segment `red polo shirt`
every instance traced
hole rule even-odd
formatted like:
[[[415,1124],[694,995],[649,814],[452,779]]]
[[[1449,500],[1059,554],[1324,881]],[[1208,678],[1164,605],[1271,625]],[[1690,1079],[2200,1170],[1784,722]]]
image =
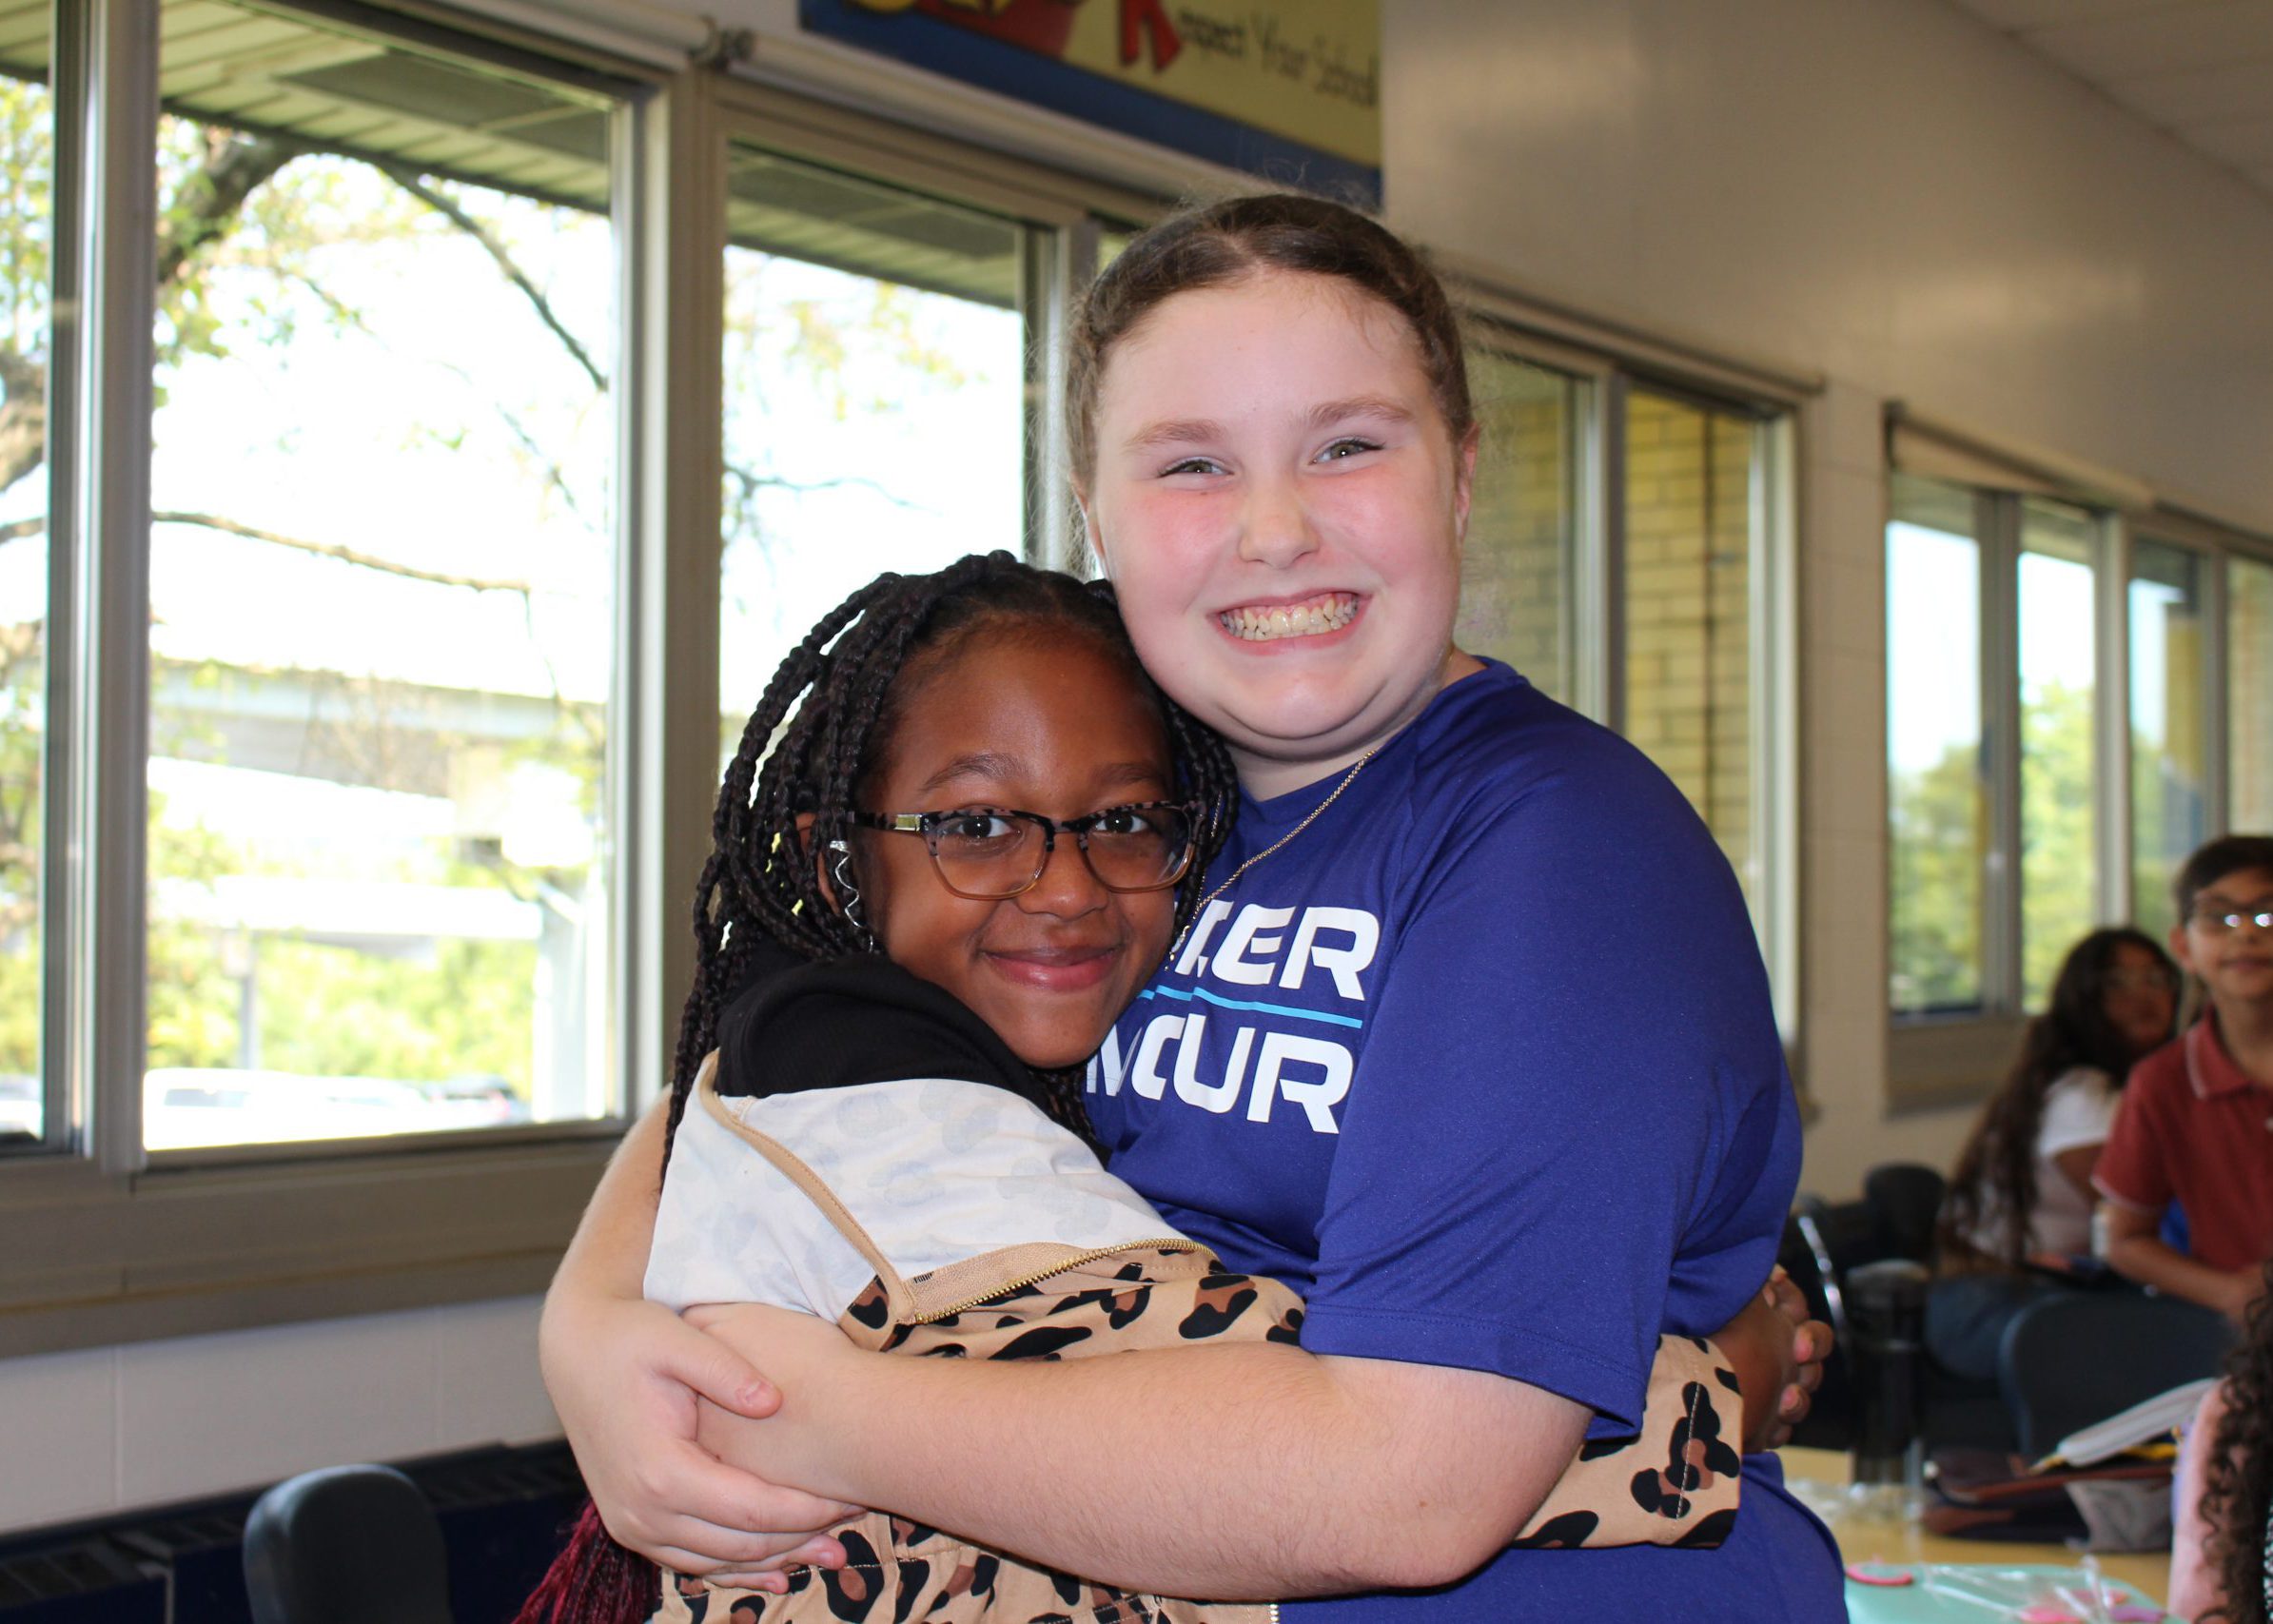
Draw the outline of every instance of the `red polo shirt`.
[[[2109,1202],[2157,1215],[2175,1200],[2185,1210],[2190,1256],[2208,1266],[2227,1270],[2255,1266],[2273,1254],[2273,1094],[2240,1069],[2217,1033],[2214,1012],[2136,1065],[2124,1090],[2110,1134],[2095,1168],[2094,1182]]]

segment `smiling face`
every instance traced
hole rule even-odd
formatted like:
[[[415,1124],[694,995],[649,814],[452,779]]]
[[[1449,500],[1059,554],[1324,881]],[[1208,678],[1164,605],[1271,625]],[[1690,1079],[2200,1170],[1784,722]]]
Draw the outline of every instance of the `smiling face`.
[[[2103,979],[2102,1008],[2107,1023],[2134,1052],[2142,1055],[2170,1039],[2175,1013],[2176,988],[2167,966],[2155,954],[2134,941],[2117,944]]]
[[[1266,269],[1226,284],[1172,295],[1114,346],[1098,389],[1094,464],[1082,498],[1092,544],[1117,590],[1122,615],[1147,668],[1175,699],[1224,734],[1248,788],[1264,796],[1301,786],[1344,766],[1413,719],[1445,680],[1473,665],[1450,648],[1475,442],[1454,443],[1409,326],[1391,307],[1333,278]]]
[[[932,661],[921,660],[901,679],[916,686],[899,710],[881,766],[861,787],[862,811],[897,814],[990,806],[1069,819],[1108,807],[1172,796],[1173,760],[1163,720],[1126,665],[1083,633],[1048,626],[1005,633],[983,627]],[[892,962],[958,997],[1030,1066],[1050,1069],[1085,1062],[1166,953],[1173,922],[1174,890],[1122,894],[1107,890],[1090,873],[1072,836],[1061,832],[1041,880],[1018,897],[976,902],[948,890],[920,835],[861,830],[852,837],[861,912]]]
[[[2238,929],[2224,930],[2204,923],[2204,919],[2226,914],[2252,914],[2273,910],[2273,872],[2257,867],[2232,871],[2196,891],[2188,917],[2171,931],[2171,949],[2183,967],[2201,979],[2215,1001],[2263,1006],[2273,1003],[2273,934],[2245,922]]]

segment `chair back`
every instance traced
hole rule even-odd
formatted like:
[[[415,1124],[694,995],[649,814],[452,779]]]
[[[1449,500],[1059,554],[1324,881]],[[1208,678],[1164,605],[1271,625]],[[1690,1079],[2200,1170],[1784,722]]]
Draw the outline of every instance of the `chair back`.
[[[2024,1308],[2007,1328],[1999,1353],[1999,1386],[2016,1422],[2020,1453],[2033,1459],[2050,1452],[2064,1437],[2181,1384],[2217,1375],[2235,1334],[2225,1317],[2192,1303],[2126,1291],[2074,1291],[2045,1298]]]
[[[1934,1260],[1934,1237],[1939,1212],[1947,1192],[1947,1180],[1938,1169],[1918,1164],[1891,1163],[1872,1167],[1864,1180],[1864,1201],[1871,1210],[1885,1253],[1931,1266]]]
[[[436,1515],[417,1486],[401,1472],[378,1465],[350,1465],[309,1471],[272,1487],[257,1500],[246,1524],[243,1556],[253,1624],[451,1624],[445,1550]]]

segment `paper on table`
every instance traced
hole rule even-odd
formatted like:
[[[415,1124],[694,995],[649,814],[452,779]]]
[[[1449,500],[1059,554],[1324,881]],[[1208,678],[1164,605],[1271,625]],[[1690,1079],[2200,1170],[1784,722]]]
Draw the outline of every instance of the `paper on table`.
[[[2036,1463],[2034,1470],[2045,1471],[2060,1464],[2088,1466],[2167,1434],[2189,1419],[2214,1382],[2214,1379],[2203,1379],[2178,1386],[2063,1438],[2052,1454]]]

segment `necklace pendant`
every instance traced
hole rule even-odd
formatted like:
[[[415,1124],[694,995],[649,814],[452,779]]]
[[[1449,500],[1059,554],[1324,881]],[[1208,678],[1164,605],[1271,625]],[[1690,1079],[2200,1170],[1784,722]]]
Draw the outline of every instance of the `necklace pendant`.
[[[1306,814],[1284,835],[1265,849],[1242,862],[1225,880],[1203,896],[1172,944],[1166,961],[1172,963],[1179,958],[1189,933],[1209,906],[1218,899],[1249,870],[1285,847],[1300,835],[1337,800],[1383,745],[1378,743],[1362,754],[1326,797]]]

